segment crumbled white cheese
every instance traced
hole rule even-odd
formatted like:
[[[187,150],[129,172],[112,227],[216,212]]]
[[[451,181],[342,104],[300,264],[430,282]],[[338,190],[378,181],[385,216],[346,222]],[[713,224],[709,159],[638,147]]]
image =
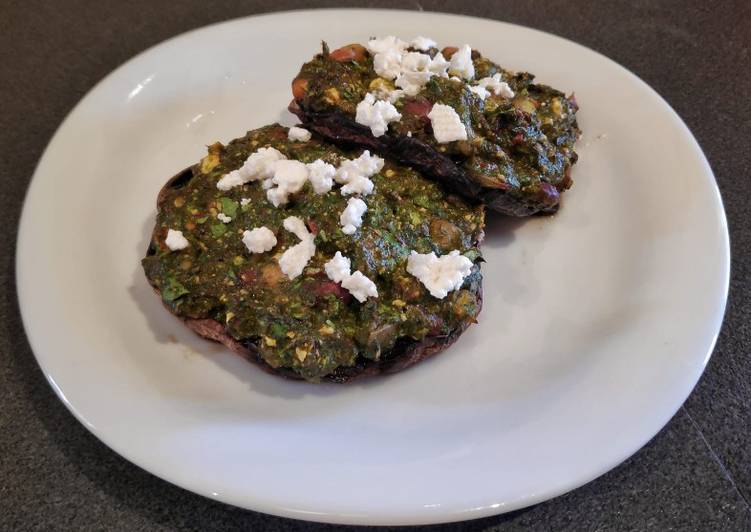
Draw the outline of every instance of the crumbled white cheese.
[[[329,192],[333,185],[333,177],[336,172],[336,170],[334,166],[320,159],[318,159],[313,162],[306,164],[309,172],[309,179],[315,193],[318,194],[323,194]]]
[[[426,54],[414,52],[408,52],[403,56],[401,71],[395,82],[396,86],[402,88],[407,95],[413,96],[419,93],[434,74],[443,77],[448,77],[447,70],[449,63],[440,52],[433,58]]]
[[[477,95],[481,100],[485,100],[485,98],[491,93],[483,87],[481,86],[468,86],[469,90]]]
[[[377,38],[369,40],[366,47],[371,54],[383,53],[389,51],[403,52],[410,45],[394,36],[388,36],[381,38]]]
[[[308,169],[304,163],[296,160],[283,160],[276,163],[275,171],[272,179],[272,183],[280,187],[286,188],[289,192],[294,193],[302,189],[308,177]]]
[[[406,72],[422,71],[426,71],[432,62],[431,57],[427,54],[416,52],[408,52],[403,55],[401,62],[402,70]]]
[[[278,208],[280,206],[286,204],[289,200],[289,194],[285,192],[285,190],[281,188],[272,188],[267,190],[267,197],[268,201]]]
[[[249,156],[243,166],[244,169],[249,172],[252,181],[270,178],[273,175],[276,162],[287,158],[284,155],[273,147],[265,147],[259,149],[254,153]]]
[[[368,297],[378,298],[377,286],[368,278],[358,270],[344,279],[341,283],[342,287],[346,289],[361,303],[366,301]]]
[[[345,279],[350,276],[351,268],[351,264],[350,259],[342,255],[340,251],[337,251],[333,258],[328,261],[324,264],[324,269],[327,276],[334,282],[340,283]]]
[[[303,241],[307,239],[313,240],[313,235],[309,232],[307,227],[303,221],[299,217],[293,216],[288,216],[283,222],[283,227],[288,231],[295,235],[299,239]]]
[[[450,106],[443,104],[435,103],[427,116],[431,122],[434,136],[437,142],[444,143],[459,140],[467,140],[467,133],[465,127],[456,111]]]
[[[342,161],[334,176],[334,180],[338,183],[344,185],[341,190],[342,195],[358,194],[363,195],[368,195],[373,192],[374,184],[369,178],[383,168],[384,160],[380,157],[371,155],[369,151],[365,150],[357,159]]]
[[[243,185],[247,182],[271,178],[274,172],[274,167],[277,161],[285,159],[284,155],[274,148],[264,147],[251,154],[240,168],[232,171],[224,175],[217,183],[217,188],[225,191],[237,186]]]
[[[341,194],[344,196],[355,194],[366,196],[372,193],[374,188],[374,183],[368,178],[361,176],[356,176],[341,188]]]
[[[412,96],[417,95],[433,74],[432,72],[408,71],[399,75],[395,82],[396,86],[402,88],[405,95]]]
[[[315,246],[312,239],[299,243],[287,249],[278,260],[279,265],[281,270],[289,279],[293,279],[300,275],[309,261],[315,253]]]
[[[431,295],[442,300],[449,292],[460,288],[465,278],[470,274],[473,262],[460,254],[458,250],[453,250],[447,255],[437,257],[434,252],[427,254],[419,254],[412,250],[407,263],[407,272],[414,276],[427,288]]]
[[[276,188],[271,188],[267,190],[267,199],[276,207],[287,203],[289,199],[289,195],[297,192],[301,190],[308,178],[309,171],[306,165],[300,161],[292,160],[281,160],[276,163],[272,180],[272,184],[277,185]]]
[[[232,221],[232,218],[221,212],[217,214],[217,219],[226,224]]]
[[[273,232],[264,226],[244,231],[242,241],[251,253],[262,253],[270,250],[277,244],[277,240]]]
[[[374,71],[381,77],[388,79],[393,79],[398,75],[401,70],[401,60],[402,56],[398,51],[389,50],[384,52],[375,54],[373,62]]]
[[[393,36],[388,36],[380,39],[372,39],[367,43],[366,47],[373,56],[374,71],[380,76],[392,80],[398,75],[401,69],[401,60],[404,53],[408,46],[407,43]]]
[[[376,155],[371,155],[369,150],[364,150],[362,154],[357,159],[349,160],[343,160],[336,172],[334,178],[337,183],[343,184],[347,183],[356,176],[370,177],[381,170],[384,165],[384,160]]]
[[[401,115],[396,109],[392,103],[380,100],[377,101],[372,93],[368,93],[362,101],[356,106],[356,122],[369,127],[372,133],[376,137],[380,137],[385,133],[390,122],[401,120]]]
[[[342,232],[345,234],[350,235],[355,233],[358,227],[360,227],[362,223],[362,217],[367,210],[367,206],[363,200],[358,198],[350,198],[348,201],[347,206],[340,216],[340,223],[342,226]]]
[[[271,178],[269,178],[262,181],[262,188],[265,190],[267,190],[273,187],[274,186],[273,182]]]
[[[234,187],[242,185],[249,181],[246,175],[239,169],[230,171],[228,174],[223,175],[217,183],[217,188],[221,190],[228,190]]]
[[[374,70],[379,76],[388,80],[396,80],[396,85],[404,89],[404,93],[411,95],[416,95],[428,81],[432,75],[447,76],[447,69],[450,64],[440,52],[433,58],[423,52],[408,51],[409,47],[425,51],[437,45],[434,41],[420,36],[409,44],[393,36],[389,36],[381,39],[373,39],[368,42],[367,47],[373,57]],[[395,96],[388,99],[393,103],[401,96]]]
[[[438,52],[433,58],[428,68],[431,72],[439,76],[444,77],[448,77],[447,70],[451,63],[447,60],[445,58],[441,52]]]
[[[369,150],[364,150],[362,154],[358,158],[353,161],[356,164],[363,176],[370,177],[379,172],[384,167],[384,159],[376,155],[371,155]]]
[[[307,264],[314,255],[315,251],[314,237],[309,232],[303,221],[299,217],[291,216],[284,220],[283,225],[286,230],[291,232],[301,240],[298,244],[288,248],[281,256],[278,261],[281,270],[289,279],[293,279],[300,275]]]
[[[499,72],[490,77],[481,78],[478,82],[478,86],[491,91],[496,95],[499,95],[505,98],[513,98],[515,94],[508,84],[505,82],[501,81],[501,76]],[[473,90],[471,86],[469,90]]]
[[[166,236],[165,243],[170,250],[175,251],[184,249],[189,246],[189,242],[183,235],[182,231],[178,230],[168,229],[167,238]]]
[[[465,44],[452,55],[449,68],[449,73],[459,76],[467,80],[471,79],[474,75],[475,72],[471,56],[471,48],[469,45]]]
[[[351,274],[351,264],[350,259],[342,255],[338,250],[334,257],[323,266],[328,278],[335,282],[341,283],[342,287],[346,289],[360,302],[366,301],[368,297],[378,297],[377,286],[363,274],[359,270]]]
[[[429,38],[422,36],[418,36],[410,42],[410,46],[415,49],[423,51],[427,51],[431,48],[437,47],[437,43],[433,40]]]
[[[311,132],[305,129],[295,126],[291,126],[288,131],[288,139],[291,141],[300,141],[305,142],[310,140],[312,136]]]
[[[240,201],[241,206],[243,206],[243,207],[251,203],[252,200],[248,198],[242,198]]]

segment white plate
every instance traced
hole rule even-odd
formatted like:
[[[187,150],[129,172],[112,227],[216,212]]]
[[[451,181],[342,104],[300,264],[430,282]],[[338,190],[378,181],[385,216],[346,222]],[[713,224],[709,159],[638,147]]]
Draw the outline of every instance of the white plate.
[[[552,35],[493,21],[428,13],[339,10],[283,13],[237,20],[187,33],[148,50],[115,71],[94,88],[65,120],[39,163],[27,197],[20,229],[17,261],[20,304],[30,343],[49,382],[74,415],[108,446],[142,468],[189,490],[235,505],[284,516],[341,523],[406,524],[461,520],[509,511],[556,496],[603,474],[640,448],[669,420],[691,391],[709,358],[722,318],[728,283],[729,253],[725,216],[713,175],[697,143],[680,119],[653,90],[620,66],[590,50]],[[577,94],[583,132],[573,185],[558,216],[517,221],[490,219],[485,251],[485,307],[479,321],[450,350],[399,375],[347,386],[301,384],[269,376],[219,346],[199,339],[168,313],[145,281],[140,264],[154,219],[156,194],[167,178],[200,158],[207,144],[240,136],[247,130],[279,119],[289,122],[290,81],[324,38],[334,46],[385,34],[430,36],[445,44],[469,43],[508,68],[536,72],[540,81]]]

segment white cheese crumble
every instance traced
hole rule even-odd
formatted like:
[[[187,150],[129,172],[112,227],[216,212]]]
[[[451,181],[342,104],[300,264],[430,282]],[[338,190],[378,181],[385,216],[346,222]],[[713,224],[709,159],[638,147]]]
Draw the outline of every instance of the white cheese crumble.
[[[376,100],[372,93],[368,93],[362,101],[356,106],[356,115],[355,119],[357,123],[367,126],[371,129],[372,134],[376,137],[382,136],[386,131],[390,122],[396,121],[400,120],[402,115],[398,112],[392,103],[381,100]]]
[[[378,75],[387,79],[393,79],[398,75],[401,70],[401,59],[409,44],[393,36],[386,36],[388,37],[372,39],[365,46],[373,56],[374,70]]]
[[[232,221],[232,218],[221,212],[217,214],[217,219],[226,224]]]
[[[336,172],[336,170],[334,166],[320,159],[318,159],[313,162],[306,165],[309,172],[309,179],[315,193],[318,194],[323,194],[329,192],[333,185],[333,177]]]
[[[340,223],[342,226],[342,232],[345,234],[350,235],[355,233],[358,227],[360,227],[362,223],[362,217],[367,210],[367,206],[363,200],[358,198],[350,198],[348,201],[347,206],[340,216]]]
[[[251,199],[247,198],[242,198],[240,201],[241,206],[246,206],[251,203]]]
[[[217,183],[217,188],[225,191],[237,186],[243,185],[247,182],[271,178],[274,172],[274,167],[277,161],[285,159],[284,155],[274,148],[264,147],[251,154],[240,168],[232,171],[224,175]]]
[[[468,80],[474,77],[475,72],[471,56],[471,48],[469,45],[465,44],[452,55],[449,68],[449,73],[453,74]]]
[[[334,180],[338,183],[344,185],[341,190],[342,195],[358,194],[363,195],[369,195],[374,190],[374,184],[369,178],[383,168],[384,160],[380,157],[371,155],[369,151],[365,150],[357,159],[342,161],[334,176]]]
[[[402,57],[401,63],[403,71],[408,72],[423,71],[427,70],[431,63],[431,57],[427,54],[416,52],[407,52]]]
[[[389,50],[375,54],[373,61],[374,71],[380,76],[387,79],[393,79],[401,72],[401,60],[402,56],[400,52],[393,50]]]
[[[388,80],[396,80],[396,86],[403,88],[406,95],[416,95],[433,75],[448,77],[447,70],[450,64],[440,52],[433,59],[427,54],[422,52],[436,46],[436,42],[421,36],[409,43],[392,36],[369,40],[367,48],[373,56],[374,70],[379,76]],[[392,104],[401,96],[391,96],[379,90],[378,96],[384,99],[388,98]],[[421,52],[407,51],[410,47]]]
[[[401,54],[408,48],[409,44],[394,36],[389,36],[381,38],[375,38],[368,41],[366,47],[371,54],[376,55],[381,53],[394,52]]]
[[[342,255],[340,251],[337,251],[333,258],[328,261],[324,264],[324,269],[327,276],[334,282],[340,283],[350,275],[351,269],[351,264],[350,259]]]
[[[399,75],[395,82],[395,85],[403,90],[403,93],[409,96],[413,96],[417,95],[433,74],[432,72],[408,71]]]
[[[328,277],[335,282],[341,283],[342,287],[346,289],[361,303],[367,300],[368,297],[378,297],[377,287],[373,282],[358,270],[352,274],[350,273],[351,267],[350,259],[341,255],[338,250],[334,257],[324,265],[324,269]]]
[[[183,235],[182,231],[178,230],[168,229],[167,238],[166,236],[165,243],[170,250],[175,251],[184,249],[189,246],[189,242]]]
[[[301,190],[308,178],[309,171],[306,165],[300,161],[292,160],[281,160],[275,164],[272,182],[277,188],[271,188],[267,190],[267,199],[276,207],[287,203],[289,199],[289,195],[297,192]]]
[[[355,176],[346,184],[341,189],[341,194],[344,196],[355,194],[366,196],[372,193],[374,188],[374,183],[369,178],[362,176]]]
[[[448,77],[448,73],[447,70],[451,63],[447,60],[445,58],[441,52],[440,52],[435,55],[430,64],[428,68],[431,72],[442,77]]]
[[[242,172],[242,168],[240,169],[234,170],[226,174],[220,178],[216,185],[218,189],[226,191],[234,187],[242,185],[249,181],[250,179],[246,174]]]
[[[311,132],[305,129],[295,126],[291,126],[288,131],[288,139],[291,141],[300,141],[305,142],[310,140],[312,136]]]
[[[433,40],[429,38],[423,36],[419,36],[410,41],[410,46],[415,49],[423,51],[427,51],[431,48],[437,47],[437,43]]]
[[[481,78],[478,82],[478,86],[484,89],[492,91],[495,95],[499,95],[505,98],[513,98],[515,94],[508,84],[505,82],[501,81],[501,76],[499,72],[490,77]],[[469,90],[473,90],[471,86]]]
[[[342,161],[334,176],[336,182],[342,184],[347,183],[356,176],[370,177],[380,171],[384,165],[384,160],[376,155],[371,155],[369,150],[364,150],[362,154],[357,159],[349,160],[346,159]]]
[[[451,291],[459,289],[462,285],[465,278],[470,274],[473,262],[460,254],[458,250],[453,250],[447,255],[437,257],[434,252],[427,254],[419,254],[412,250],[407,263],[407,272],[416,277],[428,290],[433,297],[443,299]]]
[[[433,75],[438,75],[444,77],[448,76],[446,70],[450,63],[439,53],[433,58],[426,54],[415,52],[408,52],[402,57],[401,72],[396,78],[395,85],[403,89],[405,94],[412,96],[417,95]]]
[[[366,301],[368,297],[378,298],[377,288],[374,282],[368,278],[358,270],[346,278],[341,283],[342,287],[346,289],[361,303]]]
[[[273,232],[264,226],[244,231],[242,241],[251,253],[262,253],[270,250],[277,244],[277,240]]]
[[[481,100],[485,100],[488,95],[489,97],[490,93],[490,92],[483,87],[481,86],[468,86],[469,90],[477,95]]]
[[[302,241],[304,241],[308,239],[313,240],[313,235],[308,231],[307,227],[303,221],[299,217],[293,216],[289,216],[283,221],[283,225],[285,229],[293,234]]]
[[[467,140],[467,133],[465,127],[456,111],[450,106],[443,104],[435,103],[427,116],[431,122],[434,136],[437,142],[443,143],[460,140]]]
[[[314,237],[309,232],[303,221],[299,218],[295,216],[286,217],[283,223],[284,228],[298,237],[301,241],[297,244],[287,249],[281,256],[278,261],[281,270],[289,279],[293,279],[300,275],[307,264],[315,253]]]

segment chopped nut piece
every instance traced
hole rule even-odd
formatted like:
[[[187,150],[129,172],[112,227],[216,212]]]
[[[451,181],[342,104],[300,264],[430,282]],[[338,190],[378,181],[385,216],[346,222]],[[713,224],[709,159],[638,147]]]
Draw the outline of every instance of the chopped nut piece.
[[[215,167],[219,164],[220,160],[220,156],[223,146],[221,143],[217,142],[208,147],[208,155],[207,155],[201,159],[200,168],[203,173],[208,173]]]
[[[295,352],[296,356],[300,362],[303,362],[306,358],[309,352],[309,350],[304,346],[302,347],[296,347]]]
[[[334,87],[330,87],[324,91],[325,97],[324,95],[324,100],[331,104],[337,103],[340,99],[340,95],[338,90]]]

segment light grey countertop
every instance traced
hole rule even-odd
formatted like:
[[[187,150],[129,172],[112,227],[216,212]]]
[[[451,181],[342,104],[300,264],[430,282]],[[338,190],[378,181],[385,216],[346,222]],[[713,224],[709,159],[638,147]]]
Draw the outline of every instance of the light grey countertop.
[[[584,487],[553,500],[512,514],[427,529],[468,530],[728,530],[751,531],[751,207],[751,56],[751,2],[647,1],[441,1],[416,2],[314,3],[321,6],[363,5],[444,11],[499,19],[552,32],[593,48],[629,68],[658,91],[686,121],[706,153],[721,188],[730,225],[733,265],[728,310],[715,352],[697,388],[669,424],[647,446],[616,469]],[[130,57],[167,38],[213,22],[269,11],[309,7],[310,3],[291,0],[232,1],[228,0],[159,2],[152,0],[43,2],[10,0],[0,4],[0,217],[7,230],[0,234],[2,255],[0,319],[0,530],[235,530],[307,530],[339,528],[284,519],[233,508],[184,491],[150,475],[109,450],[72,417],[51,390],[37,366],[25,336],[18,309],[14,265],[16,232],[24,195],[36,163],[55,129],[78,100],[100,79]]]

